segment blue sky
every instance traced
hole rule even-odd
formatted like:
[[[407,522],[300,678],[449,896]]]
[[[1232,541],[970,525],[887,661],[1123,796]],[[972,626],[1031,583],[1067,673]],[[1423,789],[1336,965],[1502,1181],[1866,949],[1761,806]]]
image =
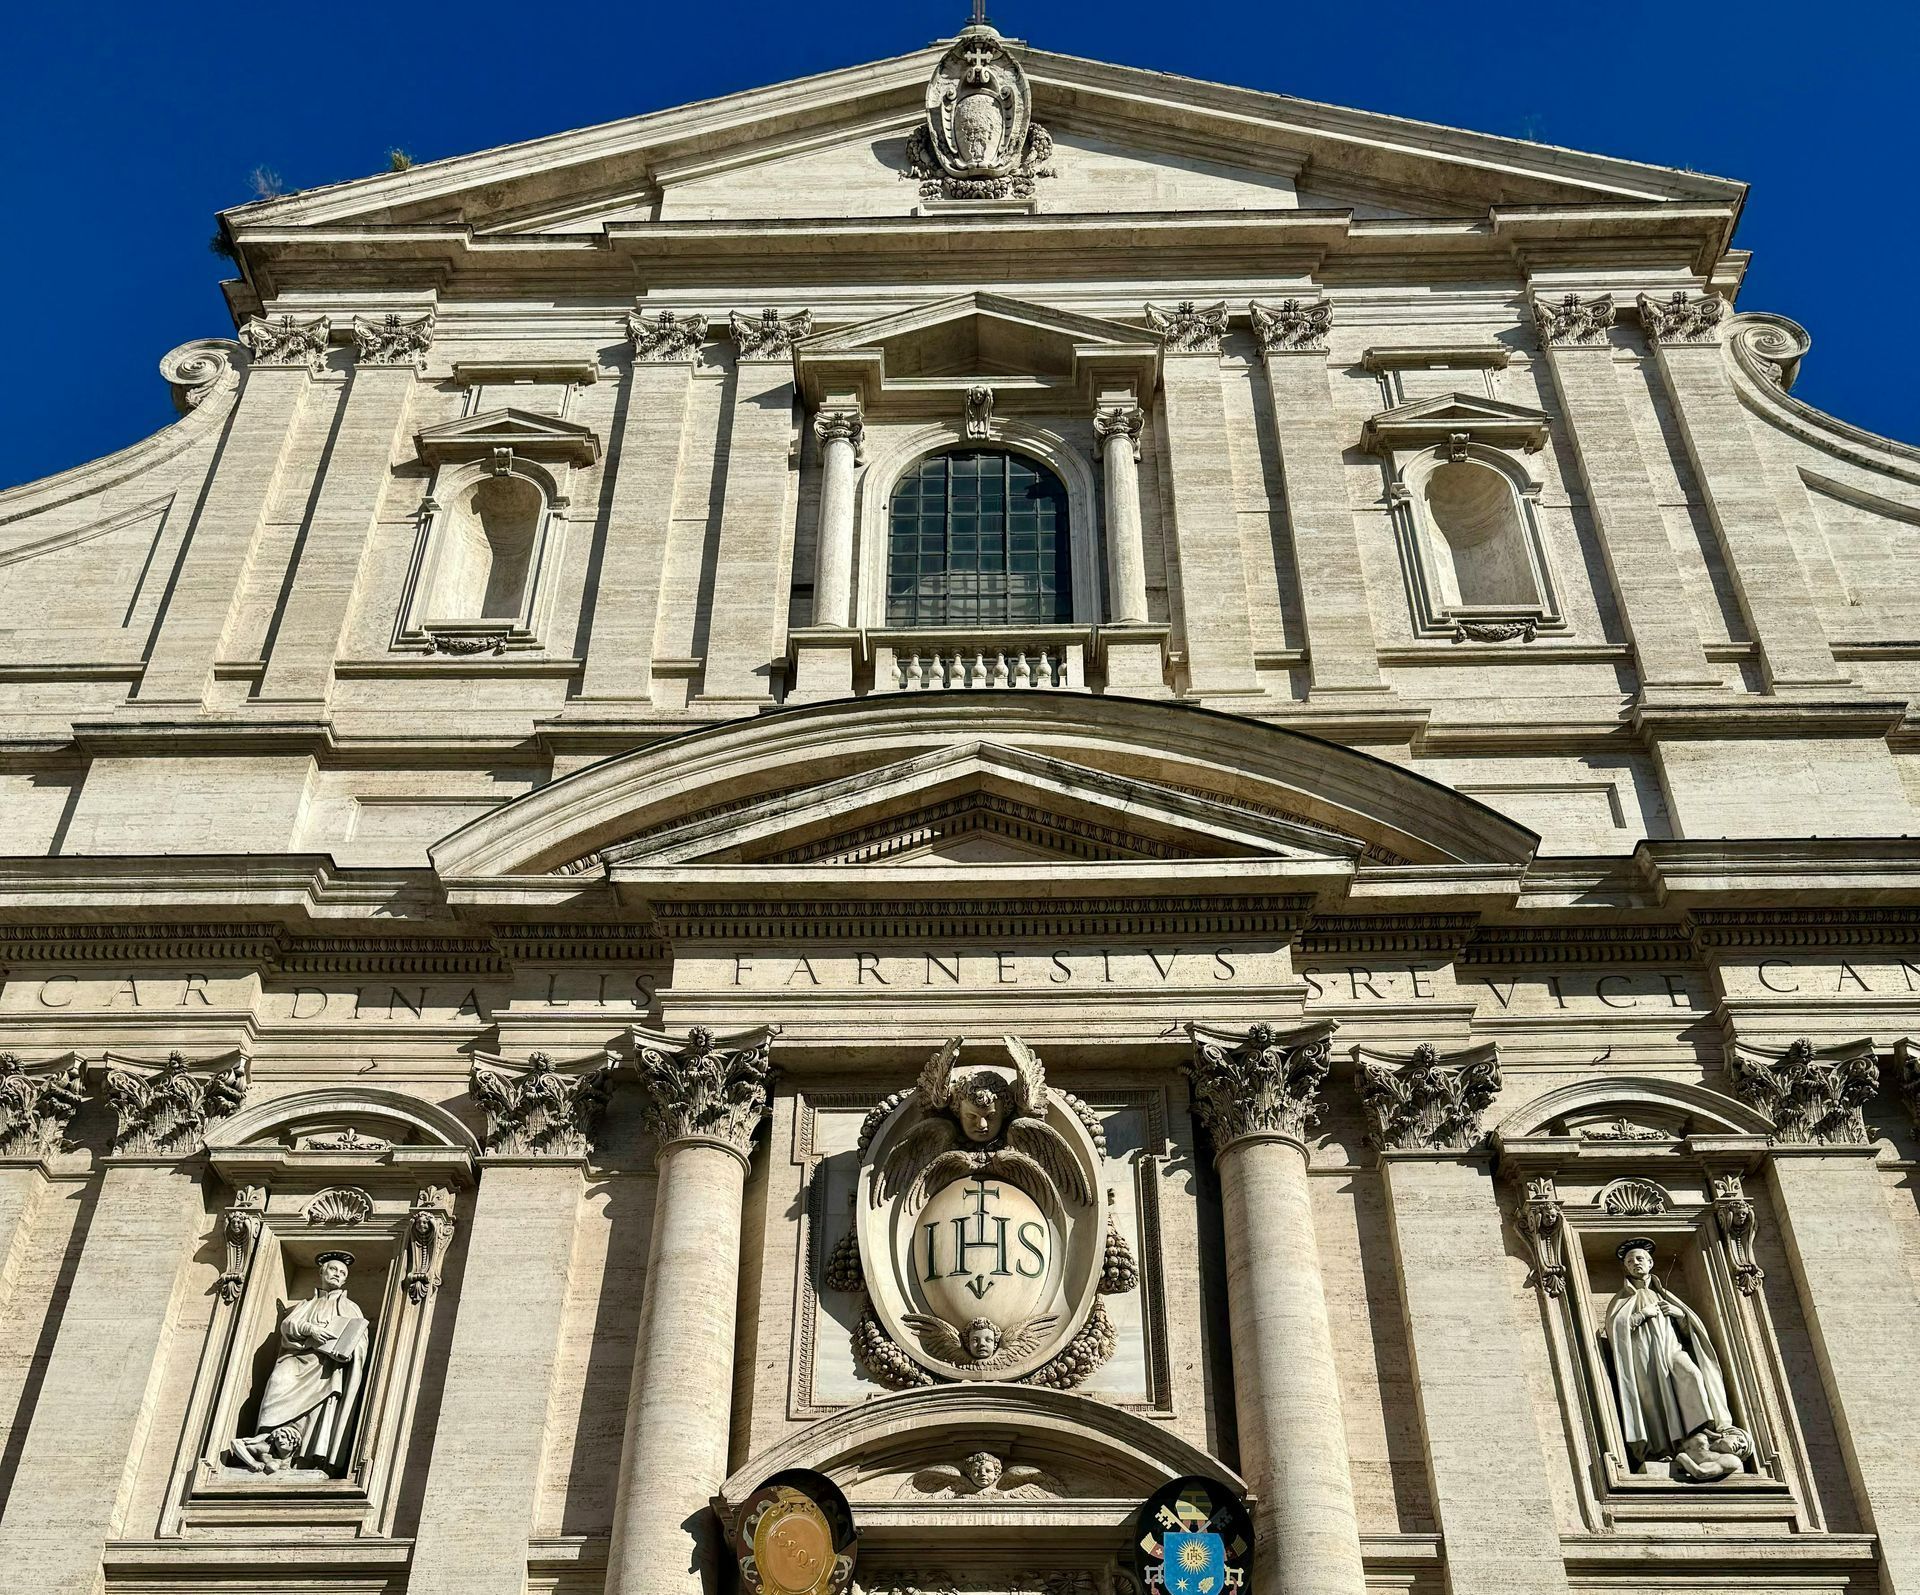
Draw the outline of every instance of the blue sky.
[[[173,416],[154,363],[182,340],[231,331],[217,286],[227,264],[207,251],[217,209],[247,200],[255,168],[275,171],[290,191],[384,169],[389,147],[434,159],[898,53],[951,33],[966,19],[966,0],[814,7],[719,0],[665,7],[578,0],[567,6],[336,3],[281,25],[275,7],[88,5],[83,1],[16,11],[0,69],[0,178],[12,227],[0,270],[9,319],[9,380],[0,403],[0,485],[56,471],[137,440]],[[1394,0],[1297,10],[1228,0],[999,0],[990,13],[1002,31],[1046,48],[1735,177],[1753,186],[1736,243],[1756,256],[1740,305],[1791,315],[1815,338],[1795,395],[1872,430],[1920,443],[1920,320],[1909,303],[1920,228],[1911,191],[1920,78],[1920,9],[1908,3],[1687,8],[1626,2],[1607,8],[1464,6]]]

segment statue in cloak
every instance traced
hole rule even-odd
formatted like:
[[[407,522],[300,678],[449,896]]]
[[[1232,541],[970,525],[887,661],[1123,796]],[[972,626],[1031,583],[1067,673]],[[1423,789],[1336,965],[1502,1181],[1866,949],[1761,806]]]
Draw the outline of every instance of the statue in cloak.
[[[1623,1436],[1635,1471],[1645,1472],[1647,1460],[1672,1459],[1696,1433],[1733,1430],[1722,1369],[1703,1321],[1654,1275],[1654,1242],[1642,1236],[1625,1240],[1617,1250],[1626,1277],[1605,1310],[1602,1333],[1610,1349]]]
[[[345,1292],[353,1257],[345,1251],[328,1251],[317,1257],[319,1280],[310,1298],[289,1308],[279,1325],[280,1350],[261,1396],[253,1434],[235,1438],[226,1450],[225,1461],[253,1472],[274,1473],[286,1469],[320,1470],[337,1477],[345,1473],[354,1417],[363,1381],[369,1347],[369,1327],[362,1310]]]

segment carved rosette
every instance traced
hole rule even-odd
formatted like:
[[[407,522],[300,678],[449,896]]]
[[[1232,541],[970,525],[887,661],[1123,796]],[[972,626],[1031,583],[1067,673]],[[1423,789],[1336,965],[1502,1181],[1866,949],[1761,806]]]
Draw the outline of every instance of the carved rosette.
[[[429,1187],[420,1192],[410,1210],[404,1252],[403,1288],[409,1300],[416,1306],[422,1305],[439,1286],[444,1263],[455,1222],[453,1214],[454,1199],[452,1190],[442,1187]]]
[[[239,339],[251,353],[253,364],[261,366],[304,366],[316,375],[323,369],[331,328],[330,318],[323,315],[306,322],[298,322],[290,314],[274,317],[250,316],[239,332]]]
[[[183,415],[202,405],[210,396],[237,381],[242,345],[231,339],[207,338],[183,343],[167,353],[159,363],[160,374],[169,385],[176,408]]]
[[[1615,324],[1616,310],[1611,294],[1602,294],[1584,301],[1577,294],[1569,293],[1558,299],[1536,297],[1533,302],[1533,313],[1539,342],[1546,348],[1606,345],[1608,330]]]
[[[1289,298],[1275,305],[1266,305],[1257,300],[1250,303],[1251,320],[1263,354],[1325,351],[1333,317],[1333,305],[1327,300],[1302,300]]]
[[[1727,1066],[1735,1092],[1773,1123],[1777,1139],[1787,1144],[1865,1144],[1871,1140],[1861,1109],[1878,1093],[1879,1075],[1872,1042],[1865,1040],[1817,1049],[1804,1037],[1780,1051],[1744,1046],[1736,1047]]]
[[[968,201],[1033,198],[1037,179],[1054,176],[1050,163],[1054,144],[1046,130],[1031,121],[1032,95],[1023,70],[995,29],[982,23],[963,29],[935,67],[926,89],[924,119],[907,140],[903,176],[918,182],[923,200]]]
[[[777,1025],[718,1039],[704,1027],[693,1028],[684,1039],[636,1028],[632,1032],[642,1095],[642,1119],[660,1147],[687,1140],[722,1144],[745,1160],[754,1136],[768,1109],[772,1071],[770,1052]]]
[[[1137,405],[1114,405],[1100,407],[1094,415],[1093,426],[1097,454],[1104,456],[1107,447],[1117,439],[1127,444],[1136,463],[1141,459],[1141,440],[1145,423],[1145,412]]]
[[[237,1051],[192,1063],[176,1051],[161,1065],[107,1054],[103,1094],[117,1116],[114,1153],[135,1156],[188,1156],[203,1151],[206,1126],[213,1120],[231,1115],[244,1101],[250,1085],[250,1058]]]
[[[410,318],[391,312],[376,318],[353,317],[351,328],[358,365],[408,367],[417,371],[424,366],[424,353],[434,340],[435,316],[431,311]]]
[[[1405,1059],[1356,1047],[1359,1091],[1369,1124],[1368,1142],[1382,1151],[1444,1150],[1471,1151],[1484,1141],[1480,1118],[1502,1086],[1495,1044],[1488,1044],[1443,1056],[1430,1044],[1421,1044]]]
[[[1563,1294],[1566,1282],[1564,1259],[1565,1222],[1554,1181],[1548,1175],[1528,1179],[1525,1193],[1515,1211],[1515,1225],[1528,1243],[1534,1263],[1532,1281],[1548,1296],[1558,1297]]]
[[[1207,1128],[1218,1154],[1249,1135],[1279,1135],[1305,1144],[1308,1126],[1319,1114],[1318,1096],[1330,1072],[1332,1023],[1320,1023],[1282,1034],[1261,1023],[1243,1033],[1217,1030],[1189,1023],[1186,1027],[1194,1048],[1186,1069],[1195,1111]]]
[[[1742,1177],[1737,1171],[1714,1176],[1712,1182],[1713,1209],[1719,1229],[1726,1242],[1737,1285],[1743,1294],[1754,1295],[1765,1276],[1754,1256],[1756,1217],[1754,1204],[1744,1194]]]
[[[1664,297],[1643,293],[1638,296],[1637,302],[1642,329],[1649,342],[1660,344],[1713,342],[1727,309],[1726,300],[1714,294],[1690,295],[1683,290]]]
[[[1230,322],[1225,301],[1202,307],[1192,301],[1182,301],[1169,308],[1148,303],[1145,307],[1146,318],[1152,330],[1161,336],[1167,351],[1183,353],[1218,353]]]
[[[670,363],[694,360],[710,331],[710,319],[700,314],[663,310],[651,317],[641,312],[630,312],[627,318],[627,333],[636,363]]]
[[[242,1296],[264,1220],[266,1200],[266,1187],[250,1186],[237,1189],[234,1203],[226,1212],[223,1223],[224,1253],[224,1268],[215,1285],[216,1294],[227,1307],[236,1304]]]
[[[577,1158],[590,1154],[614,1081],[618,1059],[610,1051],[558,1065],[545,1052],[534,1052],[523,1067],[497,1056],[476,1053],[470,1071],[469,1090],[485,1113],[484,1146],[489,1153],[503,1156]]]
[[[71,1118],[86,1099],[80,1055],[71,1052],[39,1063],[23,1064],[14,1053],[0,1053],[0,1158],[42,1158],[60,1150]]]
[[[809,335],[813,328],[811,311],[801,310],[785,317],[776,309],[769,307],[755,314],[730,311],[729,324],[739,359],[776,360],[790,358],[795,342]]]

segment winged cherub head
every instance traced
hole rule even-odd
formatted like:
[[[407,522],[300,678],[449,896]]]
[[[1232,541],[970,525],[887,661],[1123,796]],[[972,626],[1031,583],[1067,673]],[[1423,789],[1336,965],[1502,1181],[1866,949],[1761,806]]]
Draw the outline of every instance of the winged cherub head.
[[[981,1069],[963,1077],[952,1094],[953,1108],[967,1140],[983,1146],[997,1138],[1014,1108],[1012,1092],[1007,1082],[996,1074]]]
[[[986,1362],[999,1349],[1002,1338],[1000,1328],[985,1316],[973,1318],[966,1326],[963,1337],[967,1352],[975,1362]]]
[[[989,1491],[1000,1481],[1004,1470],[999,1458],[990,1452],[980,1451],[967,1455],[962,1464],[965,1475],[976,1491]]]

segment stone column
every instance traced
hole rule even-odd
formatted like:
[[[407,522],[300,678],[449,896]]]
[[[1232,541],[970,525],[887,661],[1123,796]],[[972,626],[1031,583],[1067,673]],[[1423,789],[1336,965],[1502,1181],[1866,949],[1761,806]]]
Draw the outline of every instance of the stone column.
[[[86,1097],[80,1058],[75,1052],[28,1065],[11,1053],[0,1053],[0,1305],[10,1297],[37,1207],[47,1187],[46,1160],[61,1150],[67,1125]]]
[[[583,1173],[613,1081],[613,1059],[606,1053],[557,1066],[537,1052],[521,1067],[482,1053],[473,1062],[469,1089],[485,1111],[485,1145],[444,1387],[408,1583],[411,1595],[523,1595],[544,1451],[550,1394],[566,1301]]]
[[[1345,475],[1345,438],[1327,374],[1327,341],[1333,306],[1325,301],[1287,300],[1272,306],[1254,302],[1250,307],[1268,382],[1274,445],[1280,457],[1289,528],[1307,636],[1310,694],[1383,691],[1372,614]]]
[[[627,326],[633,357],[623,416],[609,464],[612,472],[605,547],[592,603],[592,619],[579,704],[589,714],[596,705],[623,705],[638,712],[652,707],[652,672],[669,536],[679,479],[695,362],[711,327],[706,316],[662,311],[656,317],[631,312]]]
[[[134,699],[139,704],[197,711],[205,697],[256,538],[274,495],[313,380],[324,366],[330,322],[323,316],[301,324],[288,317],[249,319],[240,334],[252,357],[224,440],[210,469],[210,482],[188,530],[186,547]]]
[[[1610,295],[1584,300],[1570,294],[1559,299],[1535,298],[1533,306],[1538,337],[1555,383],[1624,626],[1634,646],[1641,683],[1644,690],[1718,688],[1721,675],[1706,658],[1691,599],[1679,573],[1666,522],[1650,480],[1620,382],[1609,334],[1616,312]]]
[[[1139,497],[1138,471],[1145,414],[1130,394],[1097,408],[1094,420],[1094,434],[1104,469],[1109,612],[1106,619],[1114,624],[1145,624],[1148,620],[1144,546]]]
[[[704,647],[704,674],[698,700],[717,705],[754,706],[770,703],[772,662],[784,654],[787,589],[780,576],[781,555],[789,525],[789,482],[793,429],[792,342],[811,331],[810,312],[785,316],[770,310],[754,318],[734,312],[730,320],[737,353],[710,615]]]
[[[634,1031],[645,1118],[656,1141],[657,1179],[651,1240],[607,1566],[607,1595],[712,1595],[719,1574],[720,1538],[708,1503],[727,1474],[742,1203],[751,1141],[768,1108],[771,1029],[721,1039],[695,1028],[684,1041],[656,1032]]]
[[[855,531],[855,470],[864,436],[863,418],[857,409],[822,410],[813,423],[824,454],[819,512],[813,616],[814,626],[845,628],[853,625],[853,566]]]
[[[1261,1024],[1242,1034],[1188,1025],[1195,1049],[1188,1070],[1195,1110],[1212,1137],[1221,1188],[1236,1410],[1242,1473],[1256,1496],[1254,1590],[1291,1595],[1361,1595],[1365,1585],[1344,1423],[1311,1207],[1305,1137],[1329,1069],[1331,1025],[1319,1024],[1282,1035]]]
[[[1508,1258],[1481,1117],[1500,1087],[1496,1049],[1490,1044],[1443,1056],[1428,1045],[1403,1058],[1355,1048],[1361,1094],[1384,1183],[1433,1505],[1445,1550],[1448,1587],[1455,1595],[1564,1595],[1568,1587],[1542,1440],[1527,1386],[1514,1372],[1523,1364],[1523,1325],[1512,1310]]]
[[[12,1595],[96,1595],[106,1542],[122,1530],[123,1496],[142,1448],[156,1378],[168,1361],[168,1337],[185,1262],[204,1217],[199,1164],[206,1124],[237,1109],[248,1088],[248,1060],[235,1053],[195,1065],[175,1055],[161,1066],[108,1056],[104,1091],[119,1120],[113,1152],[104,1160],[87,1232],[0,1528],[0,1589]]]
[[[1737,590],[1770,688],[1831,687],[1851,679],[1834,658],[1742,403],[1733,385],[1717,330],[1727,303],[1716,295],[1691,296],[1681,291],[1665,298],[1642,293],[1638,301],[1642,329],[1652,348]]]
[[[1737,1045],[1728,1063],[1734,1088],[1773,1123],[1776,1137],[1767,1163],[1782,1235],[1863,1526],[1877,1537],[1881,1587],[1889,1595],[1920,1593],[1920,1471],[1913,1466],[1914,1437],[1920,1434],[1920,1383],[1902,1373],[1899,1357],[1920,1343],[1920,1303],[1904,1259],[1901,1228],[1888,1204],[1895,1196],[1877,1165],[1878,1150],[1869,1135],[1861,1108],[1878,1093],[1878,1070],[1871,1041],[1818,1049],[1803,1039],[1780,1051]]]
[[[1168,442],[1165,470],[1171,493],[1182,608],[1181,645],[1186,652],[1189,689],[1194,696],[1207,699],[1257,693],[1246,567],[1234,504],[1219,356],[1228,318],[1224,302],[1203,309],[1185,301],[1169,309],[1147,305],[1148,321],[1164,338],[1162,414]]]
[[[259,700],[323,707],[330,695],[332,671],[357,585],[362,560],[405,432],[414,381],[433,336],[434,317],[430,312],[412,316],[353,317],[356,363],[311,515],[298,547],[283,616],[268,640]]]

